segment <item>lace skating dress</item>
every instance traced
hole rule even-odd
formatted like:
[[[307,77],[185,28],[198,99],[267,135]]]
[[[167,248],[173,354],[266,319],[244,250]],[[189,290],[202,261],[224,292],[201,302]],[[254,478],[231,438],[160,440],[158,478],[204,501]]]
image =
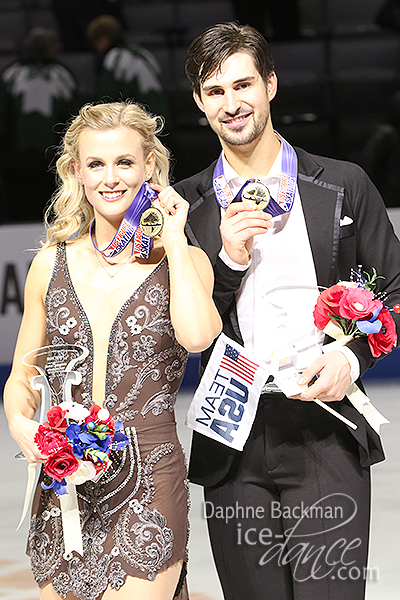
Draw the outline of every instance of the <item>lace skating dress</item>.
[[[52,489],[43,491],[39,482],[51,483],[51,479],[42,472],[34,498],[27,550],[36,582],[41,587],[51,582],[59,596],[65,596],[69,591],[82,600],[94,600],[109,587],[119,590],[128,576],[151,579],[181,559],[186,562],[188,529],[187,525],[188,495],[187,471],[181,445],[177,439],[174,406],[187,359],[187,351],[176,341],[169,314],[169,278],[168,263],[165,257],[121,308],[112,326],[109,342],[104,405],[115,419],[123,422],[124,430],[131,443],[122,450],[112,452],[112,464],[97,483],[87,482],[77,487],[84,552],[83,558],[77,552],[65,557],[60,507],[58,498]],[[50,345],[57,349],[53,362],[63,362],[59,344],[71,344],[89,348],[89,357],[75,368],[82,373],[82,384],[72,387],[74,399],[90,409],[91,403],[93,344],[90,325],[72,284],[67,264],[65,244],[57,246],[56,261],[46,298],[47,332]],[[53,391],[52,403],[61,403],[62,374],[50,366],[47,374]]]

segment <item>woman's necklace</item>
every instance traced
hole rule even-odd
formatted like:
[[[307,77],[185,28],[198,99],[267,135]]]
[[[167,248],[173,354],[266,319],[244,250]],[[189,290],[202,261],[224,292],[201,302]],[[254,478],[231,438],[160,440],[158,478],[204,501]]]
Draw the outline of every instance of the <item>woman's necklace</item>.
[[[125,260],[121,262],[119,267],[113,274],[109,273],[109,272],[106,267],[101,261],[99,254],[95,249],[94,251],[96,256],[99,263],[101,267],[111,279],[118,275],[123,268],[129,261],[133,255],[129,254]],[[108,266],[117,266],[111,264],[103,257],[104,261],[106,262]]]

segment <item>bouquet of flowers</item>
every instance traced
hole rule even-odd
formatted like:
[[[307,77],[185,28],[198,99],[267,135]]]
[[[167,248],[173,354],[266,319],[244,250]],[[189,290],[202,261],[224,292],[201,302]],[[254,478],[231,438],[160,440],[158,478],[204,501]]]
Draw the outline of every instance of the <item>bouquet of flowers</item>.
[[[371,276],[359,268],[351,274],[353,280],[346,282],[341,282],[328,288],[321,293],[317,301],[314,311],[314,322],[317,328],[329,334],[327,327],[331,321],[341,328],[345,339],[340,342],[345,343],[351,338],[367,337],[371,352],[374,357],[389,353],[397,342],[396,327],[389,308],[384,303],[380,297],[374,293],[376,286],[376,281],[379,277],[374,268]],[[400,305],[396,304],[393,308],[393,312],[400,313]]]
[[[36,434],[34,440],[42,454],[47,456],[44,466],[45,473],[54,480],[48,487],[42,482],[42,489],[48,489],[53,488],[57,494],[62,495],[67,493],[67,483],[79,485],[89,480],[97,481],[106,470],[111,462],[110,455],[111,450],[119,450],[128,444],[129,440],[122,432],[122,423],[118,421],[114,422],[108,411],[97,405],[93,405],[90,411],[77,402],[65,402],[53,407],[47,412],[47,421],[40,425]]]

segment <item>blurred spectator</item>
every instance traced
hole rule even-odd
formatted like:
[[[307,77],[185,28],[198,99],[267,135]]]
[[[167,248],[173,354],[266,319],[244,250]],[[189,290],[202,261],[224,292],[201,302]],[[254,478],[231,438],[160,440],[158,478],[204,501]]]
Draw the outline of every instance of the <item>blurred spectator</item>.
[[[90,42],[100,57],[98,98],[117,101],[121,99],[126,100],[130,99],[145,105],[152,113],[164,116],[167,130],[171,127],[170,114],[159,76],[160,69],[154,57],[150,52],[136,44],[127,42],[124,30],[121,24],[116,18],[109,15],[102,15],[93,20],[88,26],[87,35]]]
[[[268,36],[269,41],[280,41],[296,39],[300,38],[300,21],[299,0],[232,0],[232,2],[236,19],[243,25],[248,24],[260,30],[263,34]],[[272,29],[272,35],[268,35],[267,26],[268,18]]]
[[[52,0],[52,8],[57,20],[58,26],[60,32],[63,49],[67,51],[78,51],[87,50],[86,28],[91,21],[96,17],[105,14],[109,14],[122,21],[121,4],[121,0]]]
[[[68,70],[57,62],[58,35],[54,30],[34,28],[25,40],[23,58],[5,69],[0,78],[0,168],[2,173],[5,198],[2,204],[1,221],[31,221],[42,220],[43,210],[54,189],[54,174],[48,169],[60,140],[54,129],[56,124],[65,123],[78,108],[75,104],[76,82]]]

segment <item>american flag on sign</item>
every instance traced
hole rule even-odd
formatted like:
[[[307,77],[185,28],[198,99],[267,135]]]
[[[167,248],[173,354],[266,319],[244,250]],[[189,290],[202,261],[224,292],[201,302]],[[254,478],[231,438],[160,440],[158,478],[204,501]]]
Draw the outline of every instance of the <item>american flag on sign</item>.
[[[250,384],[254,383],[254,376],[259,366],[258,364],[253,362],[240,354],[240,352],[228,344],[226,344],[226,348],[220,364],[221,367],[233,373],[245,381]]]

